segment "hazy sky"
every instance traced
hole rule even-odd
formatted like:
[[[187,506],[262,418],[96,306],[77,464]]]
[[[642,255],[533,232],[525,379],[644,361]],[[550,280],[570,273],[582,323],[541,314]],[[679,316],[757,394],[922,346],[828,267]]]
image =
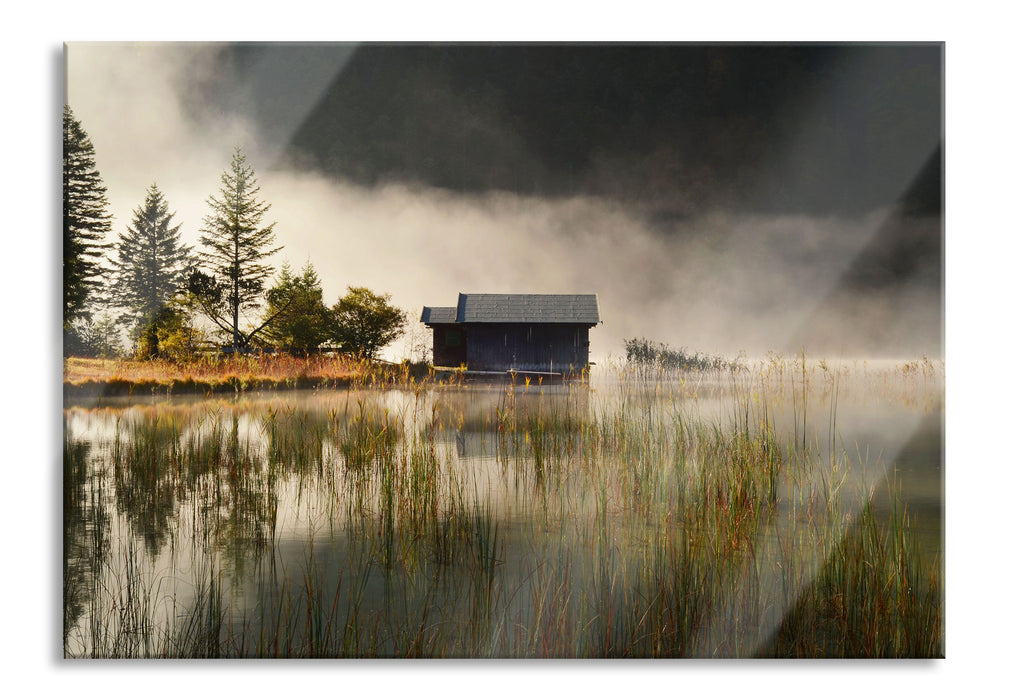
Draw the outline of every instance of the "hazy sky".
[[[334,303],[348,285],[370,286],[416,316],[423,305],[452,305],[459,292],[597,293],[603,322],[591,335],[594,361],[620,351],[625,338],[644,337],[697,351],[756,356],[809,344],[823,352],[921,355],[940,352],[940,219],[937,210],[907,226],[899,215],[901,199],[941,144],[941,50],[938,46],[817,51],[775,46],[754,54],[715,47],[535,47],[408,47],[365,45],[71,44],[66,49],[67,100],[92,139],[114,214],[114,235],[123,230],[152,182],[159,183],[188,242],[196,245],[207,204],[236,145],[244,148],[257,172],[282,251],[275,260],[299,268],[310,259],[322,278],[326,302]],[[864,250],[879,250],[877,269],[896,269],[905,249],[932,251],[928,259],[851,298],[844,280]],[[403,354],[404,340],[389,348],[391,355]],[[821,328],[810,338],[811,318]]]

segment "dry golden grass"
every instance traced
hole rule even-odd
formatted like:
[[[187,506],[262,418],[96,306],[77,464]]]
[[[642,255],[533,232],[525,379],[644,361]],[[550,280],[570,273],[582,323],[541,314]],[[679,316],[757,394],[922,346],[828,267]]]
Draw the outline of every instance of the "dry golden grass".
[[[63,382],[78,384],[89,381],[97,382],[166,383],[190,381],[205,382],[225,382],[233,379],[281,382],[308,377],[332,380],[354,379],[370,370],[364,362],[348,357],[317,357],[301,358],[285,355],[265,356],[209,357],[183,363],[158,360],[148,361],[113,359],[69,358],[64,360]]]
[[[64,397],[116,396],[173,393],[205,393],[265,390],[333,388],[351,386],[376,386],[410,380],[410,368],[343,356],[294,357],[287,355],[264,356],[206,357],[187,362],[68,358],[64,360]]]

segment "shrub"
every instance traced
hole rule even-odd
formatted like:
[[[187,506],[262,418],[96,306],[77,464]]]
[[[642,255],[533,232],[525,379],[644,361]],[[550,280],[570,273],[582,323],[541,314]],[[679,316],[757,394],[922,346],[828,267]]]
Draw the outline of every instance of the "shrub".
[[[177,361],[191,359],[197,347],[203,340],[203,334],[193,326],[188,314],[183,310],[174,306],[165,306],[149,320],[139,326],[137,338],[136,355],[138,359],[164,358]]]

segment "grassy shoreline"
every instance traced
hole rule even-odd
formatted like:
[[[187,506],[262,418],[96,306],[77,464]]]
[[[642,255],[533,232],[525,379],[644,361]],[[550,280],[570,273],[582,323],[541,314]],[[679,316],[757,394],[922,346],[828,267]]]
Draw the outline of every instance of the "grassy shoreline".
[[[182,362],[81,358],[65,358],[63,365],[63,398],[111,396],[235,393],[253,391],[272,391],[302,389],[331,389],[365,385],[371,386],[395,383],[417,375],[418,368],[407,365],[395,365],[341,356],[300,358],[286,355],[216,358],[202,358],[189,362]]]

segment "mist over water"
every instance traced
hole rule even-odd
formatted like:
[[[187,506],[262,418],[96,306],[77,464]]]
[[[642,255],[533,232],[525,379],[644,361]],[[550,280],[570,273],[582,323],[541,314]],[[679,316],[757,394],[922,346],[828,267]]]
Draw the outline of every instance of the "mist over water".
[[[749,471],[733,472],[733,447],[763,444],[774,468],[765,484],[772,494],[745,531],[718,529],[721,546],[740,547],[722,568],[699,568],[710,576],[682,589],[712,603],[692,632],[673,632],[660,615],[658,638],[680,638],[685,647],[664,649],[660,655],[751,657],[769,653],[788,620],[853,534],[869,509],[891,528],[891,512],[906,515],[908,551],[941,573],[943,520],[941,418],[945,401],[941,366],[896,367],[875,363],[765,363],[737,373],[593,374],[591,384],[454,386],[431,383],[406,389],[263,393],[214,397],[112,398],[93,405],[64,404],[65,454],[75,455],[67,567],[81,604],[66,611],[67,655],[117,655],[109,640],[133,640],[106,600],[126,576],[136,580],[155,632],[150,648],[197,604],[207,570],[221,582],[229,624],[216,653],[257,656],[280,624],[298,636],[310,627],[303,616],[310,600],[321,601],[335,634],[356,624],[375,645],[309,647],[309,654],[402,656],[412,624],[453,641],[430,647],[430,655],[541,655],[544,650],[519,644],[555,602],[573,618],[577,647],[544,647],[550,656],[610,656],[602,610],[640,630],[643,600],[663,604],[648,582],[663,581],[679,560],[654,557],[692,527],[729,510],[715,475],[727,468],[731,487],[754,488]],[[475,611],[491,620],[490,633],[475,627],[472,646],[463,645]],[[426,502],[437,529],[417,528],[412,518]],[[489,540],[494,551],[491,584],[481,577]],[[900,636],[891,622],[878,622],[884,640]],[[694,554],[720,550],[713,540],[695,548],[680,544]],[[106,544],[91,551],[90,528],[99,530]],[[473,550],[446,547],[452,531]],[[712,455],[697,447],[714,440],[720,448]],[[658,650],[641,645],[631,655],[653,655]],[[498,595],[481,599],[481,580]],[[160,655],[138,646],[133,655]],[[875,569],[862,561],[858,576]],[[89,590],[90,575],[104,582]]]
[[[915,270],[883,287],[852,292],[842,282],[859,255],[894,217],[903,223],[898,207],[880,207],[865,213],[778,213],[710,208],[665,221],[629,199],[598,195],[540,196],[501,191],[465,193],[392,179],[368,186],[278,159],[288,139],[315,104],[313,97],[344,67],[353,47],[334,46],[324,68],[306,74],[289,55],[287,64],[265,58],[244,68],[219,45],[71,44],[67,51],[67,100],[92,138],[114,216],[113,239],[124,229],[152,181],[158,183],[182,227],[183,240],[197,247],[208,196],[216,192],[234,146],[241,146],[256,169],[282,251],[273,261],[277,267],[286,259],[296,270],[310,260],[321,277],[326,303],[335,303],[349,285],[373,288],[416,317],[423,305],[454,305],[458,293],[597,293],[602,323],[591,334],[593,362],[623,353],[623,339],[643,337],[696,351],[734,356],[808,350],[825,354],[909,356],[941,354],[940,300],[930,270]],[[390,360],[404,356],[406,348],[399,342],[386,351]],[[277,87],[286,73],[299,78],[288,91]],[[224,85],[230,91],[223,97],[210,99]]]

